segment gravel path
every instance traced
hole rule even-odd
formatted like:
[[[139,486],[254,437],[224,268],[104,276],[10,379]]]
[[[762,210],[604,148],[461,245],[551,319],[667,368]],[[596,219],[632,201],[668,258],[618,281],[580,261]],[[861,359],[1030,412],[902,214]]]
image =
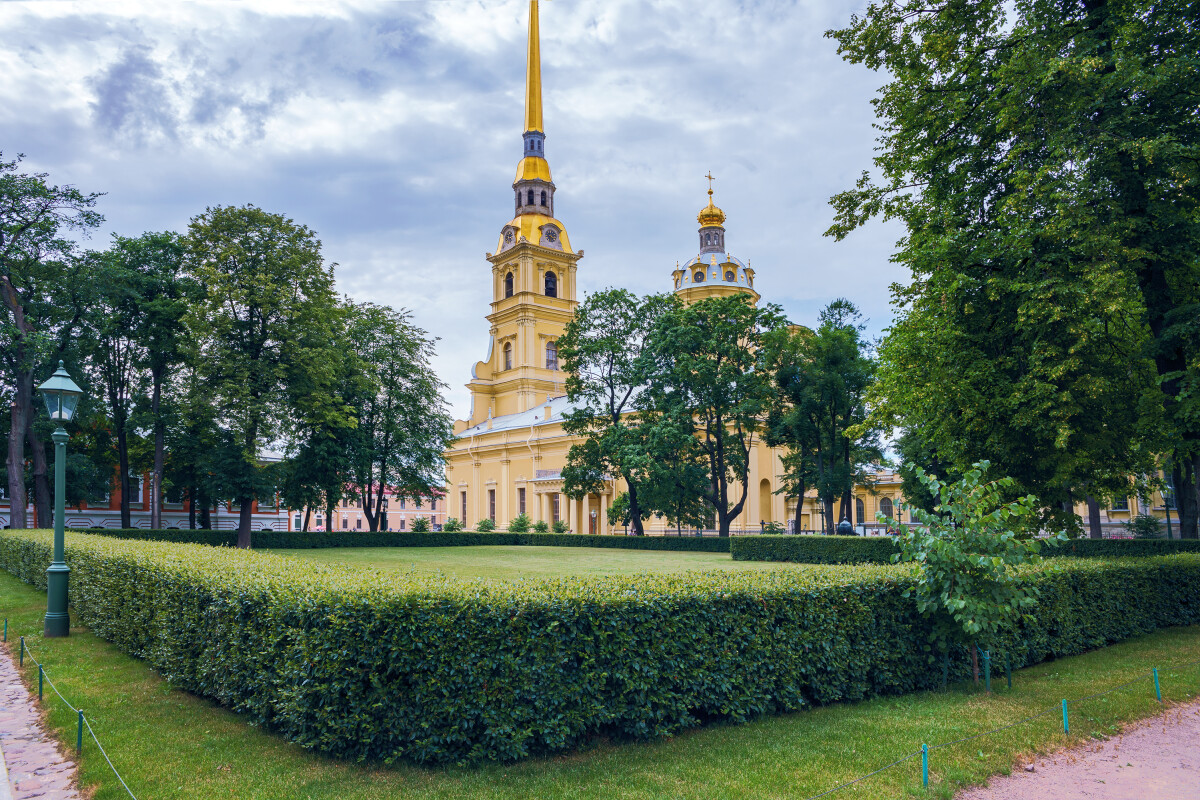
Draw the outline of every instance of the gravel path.
[[[61,752],[57,744],[43,730],[35,699],[20,680],[10,644],[0,644],[0,760],[6,765],[9,787],[0,786],[0,798],[4,798],[6,788],[11,790],[11,796],[16,800],[80,800],[80,795],[75,788],[76,765]]]
[[[1012,776],[994,777],[986,788],[973,788],[957,795],[955,800],[1200,800],[1200,704],[1199,700],[1171,708],[1162,715],[1130,725],[1120,735],[1043,757],[1024,767],[1015,767]]]

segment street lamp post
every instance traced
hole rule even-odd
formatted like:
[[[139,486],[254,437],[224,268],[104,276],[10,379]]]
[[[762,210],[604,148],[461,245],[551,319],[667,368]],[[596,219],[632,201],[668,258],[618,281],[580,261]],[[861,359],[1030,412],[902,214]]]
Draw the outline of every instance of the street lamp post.
[[[69,437],[63,425],[72,419],[83,392],[71,379],[60,360],[58,370],[38,388],[42,393],[50,418],[58,425],[51,437],[55,445],[55,492],[53,560],[47,571],[47,610],[44,626],[44,634],[47,638],[68,636],[70,624],[68,609],[68,587],[70,570],[64,556],[65,476],[66,444]]]

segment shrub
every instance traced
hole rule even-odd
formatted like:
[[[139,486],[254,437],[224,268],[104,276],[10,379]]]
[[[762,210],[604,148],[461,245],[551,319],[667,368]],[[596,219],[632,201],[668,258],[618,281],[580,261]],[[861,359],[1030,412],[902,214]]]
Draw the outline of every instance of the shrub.
[[[860,564],[865,563],[884,564],[891,563],[891,555],[897,551],[894,539],[890,537],[876,537],[802,535],[798,536],[739,536],[730,538],[730,550],[734,560],[776,561],[821,564]]]
[[[552,532],[560,534],[568,533],[570,529],[566,521],[561,519],[554,522],[552,526]]]
[[[530,519],[526,514],[522,513],[510,521],[507,530],[513,533],[525,533],[530,531],[531,523]]]
[[[252,540],[255,549],[294,549],[360,547],[443,547],[489,545],[524,545],[713,552],[729,552],[729,539],[690,537],[657,537],[589,536],[574,534],[445,531],[424,533],[391,531],[358,531],[304,532],[292,531],[271,533],[255,532]],[[114,538],[235,547],[237,537],[234,531],[122,529],[86,530],[87,535],[96,534]]]
[[[762,533],[767,534],[780,534],[784,533],[784,526],[777,521],[765,522],[762,529]]]
[[[414,518],[411,530],[414,533],[427,533],[430,529],[430,524],[428,518],[419,515],[418,517]]]
[[[462,525],[458,519],[453,517],[448,517],[443,525],[443,532],[457,532],[462,530]]]
[[[1163,526],[1160,520],[1156,517],[1152,515],[1139,515],[1132,518],[1125,526],[1128,531],[1133,534],[1136,539],[1158,539],[1164,536]]]
[[[532,525],[532,531],[538,533],[547,533],[550,529],[548,524],[543,520],[539,520]]]
[[[934,688],[941,684],[942,670],[925,649],[930,626],[903,592],[914,584],[910,566],[813,567],[784,570],[623,576],[497,583],[405,575],[380,583],[373,571],[331,567],[267,554],[69,534],[66,555],[72,569],[71,600],[77,620],[133,656],[145,659],[176,686],[212,699],[306,747],[346,759],[405,759],[422,763],[505,761],[569,749],[597,735],[645,739],[668,735],[709,720],[739,721],[813,705]],[[1200,623],[1200,555],[1177,555],[1163,558],[1067,562],[1031,571],[1041,590],[1034,612],[993,642],[993,658],[1010,657],[1014,667],[1070,655],[1166,626]],[[52,549],[49,532],[0,533],[0,566],[42,588]],[[961,651],[950,668],[952,679],[966,676]]]
[[[476,529],[479,532],[491,532],[495,530],[495,522],[489,518],[484,518],[477,524]]]

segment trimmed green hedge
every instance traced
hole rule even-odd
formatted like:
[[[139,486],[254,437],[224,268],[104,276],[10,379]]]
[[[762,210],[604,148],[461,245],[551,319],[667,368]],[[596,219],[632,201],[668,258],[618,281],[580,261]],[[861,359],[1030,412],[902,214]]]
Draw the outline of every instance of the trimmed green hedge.
[[[793,562],[819,564],[890,564],[895,545],[890,537],[830,536],[822,535],[752,535],[735,537],[731,542],[731,553],[733,560]]]
[[[430,547],[486,545],[523,545],[707,552],[730,552],[730,539],[718,537],[664,537],[536,533],[478,532],[429,532],[425,533],[352,531],[314,532],[285,531],[281,532],[257,531],[252,534],[252,544],[255,549],[339,548],[346,547]],[[237,540],[237,531],[122,529],[86,529],[78,532],[125,539],[187,543],[234,547]]]
[[[896,551],[892,537],[826,536],[822,535],[772,536],[742,536],[731,539],[731,553],[733,560],[771,561],[822,564],[888,564]],[[1181,553],[1200,553],[1200,540],[1073,539],[1057,547],[1047,547],[1042,554],[1048,557],[1078,557],[1101,558],[1124,557],[1149,557]]]
[[[824,703],[936,688],[942,671],[925,651],[929,624],[903,596],[913,573],[903,566],[822,566],[763,571],[693,573],[498,583],[415,576],[381,578],[375,571],[325,566],[264,553],[68,534],[66,543],[75,618],[128,653],[146,660],[175,685],[223,704],[301,744],[343,758],[444,763],[507,761],[569,749],[599,734],[648,740],[713,720],[739,721]],[[1043,596],[1024,624],[1004,641],[991,643],[994,659],[1008,652],[1016,666],[1073,654],[1167,626],[1200,623],[1200,555],[1179,555],[1153,559],[1058,561],[1035,572]],[[52,549],[49,532],[0,532],[0,566],[42,588]],[[956,658],[951,677],[964,677],[969,661]]]

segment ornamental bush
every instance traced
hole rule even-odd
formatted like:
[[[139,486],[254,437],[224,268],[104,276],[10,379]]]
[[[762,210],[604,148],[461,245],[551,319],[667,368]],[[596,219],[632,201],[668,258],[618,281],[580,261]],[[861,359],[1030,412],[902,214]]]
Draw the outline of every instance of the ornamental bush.
[[[943,675],[926,650],[928,623],[902,594],[913,585],[908,566],[824,566],[783,570],[623,576],[495,583],[410,574],[379,581],[375,572],[229,549],[68,534],[66,557],[72,569],[71,600],[77,620],[130,654],[145,660],[175,685],[220,703],[302,745],[342,758],[443,763],[506,761],[569,749],[598,734],[639,740],[669,735],[710,720],[738,721],[813,705],[935,688]],[[1041,592],[1034,613],[993,642],[993,658],[1009,656],[1015,666],[1070,655],[1166,626],[1200,623],[1200,555],[1102,561],[1070,560],[1030,572]],[[48,532],[0,532],[0,567],[43,589],[53,541]],[[950,675],[963,678],[965,659],[957,657]]]
[[[495,522],[489,518],[484,518],[477,523],[476,527],[476,531],[482,533],[491,532],[495,530]]]
[[[536,523],[534,533],[441,531],[425,533],[386,531],[275,532],[255,531],[252,539],[255,549],[289,549],[363,547],[441,547],[495,545],[515,545],[606,548],[649,550],[712,552],[729,552],[731,540],[714,537],[639,537],[536,533]],[[235,547],[237,538],[235,531],[122,529],[90,529],[83,533],[116,538]]]
[[[507,527],[507,532],[518,533],[524,533],[529,532],[531,525],[531,521],[527,514],[521,513],[511,521]]]

